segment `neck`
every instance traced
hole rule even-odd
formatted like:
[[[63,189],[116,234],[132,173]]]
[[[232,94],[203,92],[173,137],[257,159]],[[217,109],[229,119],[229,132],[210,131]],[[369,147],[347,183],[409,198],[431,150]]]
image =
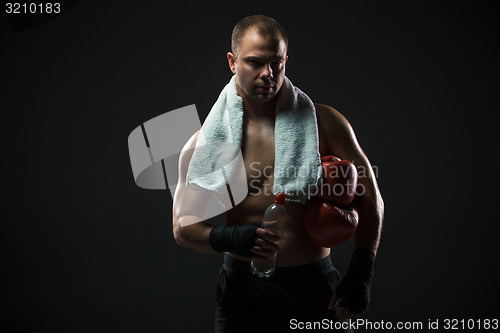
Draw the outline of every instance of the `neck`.
[[[266,120],[264,119],[274,120],[275,116],[276,102],[278,98],[274,98],[270,101],[264,102],[260,102],[250,101],[244,98],[243,102],[244,112],[248,119],[257,121],[258,120]]]

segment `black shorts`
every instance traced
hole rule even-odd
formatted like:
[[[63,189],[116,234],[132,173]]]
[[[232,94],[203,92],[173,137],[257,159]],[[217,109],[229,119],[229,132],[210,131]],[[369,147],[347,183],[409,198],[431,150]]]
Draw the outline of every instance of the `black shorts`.
[[[217,290],[216,303],[215,332],[234,333],[253,332],[282,332],[297,331],[303,328],[311,327],[318,331],[330,331],[350,332],[350,330],[335,330],[342,322],[335,318],[333,312],[327,308],[334,291],[340,280],[340,275],[331,262],[330,256],[316,262],[296,267],[278,267],[270,278],[259,278],[251,273],[250,264],[236,259],[225,254],[224,263],[219,273],[219,281]]]

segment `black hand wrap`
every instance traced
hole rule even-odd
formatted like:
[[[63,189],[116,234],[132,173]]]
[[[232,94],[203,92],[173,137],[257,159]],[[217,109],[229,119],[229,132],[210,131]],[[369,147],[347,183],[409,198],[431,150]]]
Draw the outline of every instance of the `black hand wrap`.
[[[223,252],[225,251],[235,253],[242,256],[248,257],[252,257],[253,253],[249,250],[255,246],[255,240],[257,239],[256,232],[257,228],[262,227],[260,222],[241,225],[225,226],[216,226],[211,230],[209,240],[211,247],[218,252]]]
[[[361,313],[367,310],[370,302],[370,292],[371,282],[374,272],[375,255],[367,249],[358,249],[354,251],[348,271],[342,281],[336,289],[336,293],[339,298],[342,298],[340,306],[348,310],[353,313]]]

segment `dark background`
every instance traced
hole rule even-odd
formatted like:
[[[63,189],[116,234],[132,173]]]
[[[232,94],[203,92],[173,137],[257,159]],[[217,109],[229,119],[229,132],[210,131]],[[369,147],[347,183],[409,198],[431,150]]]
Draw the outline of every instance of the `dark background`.
[[[202,121],[231,75],[226,58],[233,25],[244,16],[260,13],[275,17],[287,30],[290,42],[287,76],[316,102],[332,105],[349,119],[366,154],[378,171],[378,180],[386,205],[384,230],[376,266],[372,304],[365,317],[371,321],[426,321],[441,318],[498,318],[498,219],[497,214],[498,130],[493,116],[499,111],[499,45],[498,12],[490,1],[391,1],[217,2],[210,4],[158,1],[67,1],[67,13],[47,22],[17,31],[19,21],[31,19],[2,16],[1,52],[2,175],[1,270],[1,325],[10,332],[212,332],[216,278],[222,256],[197,254],[175,244],[171,229],[171,197],[168,191],[143,190],[135,185],[129,160],[127,139],[130,132],[145,121],[176,108],[195,103]],[[343,274],[348,266],[352,242],[333,250],[333,261]]]

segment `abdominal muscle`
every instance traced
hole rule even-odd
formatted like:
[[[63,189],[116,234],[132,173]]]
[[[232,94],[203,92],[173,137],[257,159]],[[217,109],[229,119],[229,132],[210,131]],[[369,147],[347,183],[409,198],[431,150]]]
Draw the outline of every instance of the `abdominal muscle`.
[[[279,267],[286,267],[303,265],[323,259],[330,253],[330,249],[318,246],[311,240],[304,227],[304,218],[307,207],[303,204],[287,201],[285,205],[287,212],[287,218],[283,223],[283,235],[279,243],[280,250],[278,251],[276,265]],[[273,202],[274,195],[270,192],[257,195],[249,194],[246,199],[234,208],[226,212],[226,225],[245,224],[257,222],[261,222],[263,217],[263,213],[268,206]],[[250,262],[250,258],[240,256],[233,253],[228,253],[232,256],[243,261]]]

